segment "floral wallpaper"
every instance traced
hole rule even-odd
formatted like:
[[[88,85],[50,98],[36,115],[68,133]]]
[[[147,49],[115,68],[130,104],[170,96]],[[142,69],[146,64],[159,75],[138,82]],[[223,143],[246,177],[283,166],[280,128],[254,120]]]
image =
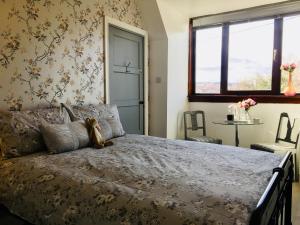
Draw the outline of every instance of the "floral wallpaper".
[[[47,105],[51,106],[66,101],[72,104],[96,103],[104,101],[104,65],[103,40],[104,16],[106,15],[135,26],[141,27],[141,17],[134,0],[7,0],[0,0],[0,35],[0,109],[18,110],[34,106]]]

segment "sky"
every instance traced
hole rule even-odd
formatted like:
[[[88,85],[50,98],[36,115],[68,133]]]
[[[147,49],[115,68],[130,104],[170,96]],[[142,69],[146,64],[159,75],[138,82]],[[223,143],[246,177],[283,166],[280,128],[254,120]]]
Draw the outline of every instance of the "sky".
[[[229,53],[228,76],[229,83],[235,83],[243,80],[246,75],[248,79],[250,79],[258,74],[264,76],[269,76],[271,80],[272,67],[274,24],[273,20],[265,20],[259,21],[233,25],[230,26]],[[222,29],[221,27],[215,27],[213,28],[198,30],[196,36],[196,82],[219,82],[220,80]],[[300,57],[300,44],[298,44],[300,39],[300,16],[284,17],[283,51],[283,63],[290,62],[299,61]]]

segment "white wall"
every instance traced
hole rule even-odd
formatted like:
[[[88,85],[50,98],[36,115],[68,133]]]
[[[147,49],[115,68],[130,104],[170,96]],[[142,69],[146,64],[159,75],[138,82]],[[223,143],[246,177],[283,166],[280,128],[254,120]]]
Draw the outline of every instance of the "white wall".
[[[187,75],[188,61],[186,57],[188,54],[188,17],[181,15],[181,11],[174,8],[169,7],[169,3],[165,4],[162,2],[154,0],[136,0],[141,12],[144,28],[149,32],[149,41],[150,63],[149,65],[150,99],[149,105],[150,109],[150,117],[149,121],[150,135],[172,138],[182,138],[182,112],[188,109],[187,94]]]
[[[150,105],[150,116],[149,114],[150,122],[150,135],[154,136],[163,137],[167,137],[167,82],[168,78],[167,76],[168,72],[167,61],[168,50],[167,40],[161,39],[156,40],[151,40],[150,43],[150,78],[149,80],[150,84],[150,99],[149,97]]]
[[[164,25],[167,33],[168,39],[168,70],[167,111],[167,138],[183,138],[183,132],[182,115],[184,111],[188,109],[187,92],[187,82],[188,78],[187,74],[188,64],[188,23],[189,19],[184,15],[182,14],[181,10],[170,6],[167,2],[161,1],[157,1]]]
[[[240,142],[240,146],[249,147],[251,143],[266,142],[274,142],[278,124],[279,116],[281,112],[286,112],[290,115],[291,119],[300,118],[300,105],[296,104],[258,104],[250,110],[251,118],[260,118],[264,124],[263,125],[249,126],[240,126],[239,130]],[[230,103],[190,103],[190,110],[204,110],[206,113],[207,135],[214,137],[218,137],[222,139],[224,144],[230,145],[234,145],[234,139],[235,135],[233,126],[226,126],[213,124],[213,121],[225,120],[227,112],[227,108]]]
[[[150,135],[172,138],[183,138],[182,112],[188,109],[202,109],[206,111],[207,116],[208,134],[214,136],[222,138],[225,144],[234,144],[234,133],[232,128],[213,125],[211,121],[225,118],[229,103],[187,103],[188,59],[188,26],[189,18],[209,14],[245,8],[282,1],[280,0],[230,0],[226,1],[214,0],[205,0],[201,1],[197,0],[136,0],[142,13],[142,17],[145,29],[149,31],[150,48]],[[253,116],[262,118],[265,124],[258,127],[244,127],[240,129],[241,146],[249,146],[250,143],[264,141],[272,141],[275,135],[278,118],[280,112],[285,111],[296,116],[300,106],[296,105],[274,104],[260,104],[251,112]],[[162,82],[157,82],[160,78]]]
[[[138,0],[137,3],[140,9],[144,27],[148,31],[149,37],[149,105],[149,135],[155,136],[166,137],[167,135],[167,80],[168,70],[168,43],[167,36],[161,17],[157,4],[155,0]]]
[[[186,75],[186,71],[188,67],[188,61],[181,58],[181,54],[188,54],[187,47],[187,41],[188,37],[186,32],[179,32],[168,35],[168,56],[168,89],[167,128],[167,138],[183,138],[183,122],[182,116],[184,111],[188,110],[187,91],[187,82],[188,78]]]
[[[167,129],[167,137],[172,138],[182,138],[183,131],[182,120],[182,112],[187,109],[202,109],[206,111],[207,116],[208,134],[214,136],[222,138],[225,144],[234,144],[234,132],[233,128],[219,126],[211,123],[213,120],[224,119],[227,112],[227,107],[230,103],[189,103],[187,102],[188,54],[188,26],[189,18],[203,15],[223,12],[273,3],[282,1],[280,0],[229,0],[225,1],[215,0],[205,0],[201,1],[195,0],[157,0],[157,2],[168,37],[168,86]],[[266,124],[256,127],[244,127],[240,129],[241,146],[249,146],[250,143],[264,141],[273,141],[280,112],[286,111],[297,116],[297,111],[300,107],[297,105],[273,104],[259,104],[251,113],[256,117],[262,118]]]
[[[274,142],[278,124],[279,116],[281,112],[288,112],[292,118],[300,117],[300,105],[294,104],[260,104],[260,103],[250,111],[252,117],[261,118],[264,123],[263,125],[255,126],[245,126],[239,128],[240,138],[240,146],[249,147],[251,143],[264,142]],[[227,106],[232,103],[214,103],[200,102],[198,103],[189,103],[189,108],[192,110],[202,110],[206,111],[208,136],[209,135],[216,137],[222,138],[224,144],[234,145],[234,128],[232,125],[231,127],[213,124],[212,122],[218,120],[224,120],[227,113]],[[275,0],[244,1],[233,1],[229,4],[224,4],[220,2],[219,6],[214,7],[215,11],[219,12],[231,10],[235,10],[255,6],[272,3],[281,1]],[[205,5],[203,14],[207,14],[210,10],[208,5]]]

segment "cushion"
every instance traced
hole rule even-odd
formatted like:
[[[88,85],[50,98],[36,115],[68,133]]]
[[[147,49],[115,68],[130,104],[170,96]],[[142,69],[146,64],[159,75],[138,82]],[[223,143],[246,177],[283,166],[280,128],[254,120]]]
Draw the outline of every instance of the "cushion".
[[[222,140],[221,139],[205,136],[192,136],[187,138],[188,140],[202,142],[209,143],[222,144]]]
[[[118,110],[116,105],[102,104],[94,105],[96,104],[91,104],[83,106],[70,106],[62,103],[62,106],[67,110],[72,121],[79,120],[77,119],[95,118],[99,123],[101,126],[101,121],[106,120],[110,126],[112,131],[112,137],[117,137],[125,135],[125,132],[121,123],[119,116]]]
[[[294,169],[294,180],[297,181],[298,181],[299,177],[299,168],[298,164],[299,162],[296,155],[296,151],[295,145],[289,144],[287,143],[285,144],[281,142],[282,143],[263,143],[251,144],[250,147],[251,149],[268,152],[276,154],[284,155],[289,151],[290,153],[291,151],[293,155]]]
[[[264,151],[274,153],[280,153],[284,154],[289,151],[295,153],[296,151],[295,147],[290,145],[285,145],[278,143],[258,143],[256,144],[251,144],[250,148],[252,149]]]
[[[49,123],[53,123],[60,124],[70,121],[69,116],[67,112],[64,113],[65,109],[62,109],[58,107],[51,108],[42,108],[33,110],[19,111],[4,111],[0,112],[0,147],[3,158],[9,158],[21,156],[41,151],[46,149],[39,127],[41,125],[41,121],[44,120]]]
[[[63,124],[50,124],[46,122],[43,122],[40,127],[41,132],[46,145],[49,152],[53,154],[71,151],[81,148],[86,147],[90,144],[88,131],[84,120],[80,120],[69,123]]]

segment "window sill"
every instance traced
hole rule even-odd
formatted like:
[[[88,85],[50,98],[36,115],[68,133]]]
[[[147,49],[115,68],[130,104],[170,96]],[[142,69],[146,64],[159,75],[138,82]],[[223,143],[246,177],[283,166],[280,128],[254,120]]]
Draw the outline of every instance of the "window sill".
[[[296,104],[300,104],[300,94],[296,94],[298,95],[292,97],[288,97],[283,95],[219,95],[209,94],[205,95],[199,94],[189,95],[188,98],[189,102],[214,102],[218,103],[225,102],[237,102],[247,98],[251,98],[258,102],[259,103],[281,103]]]

